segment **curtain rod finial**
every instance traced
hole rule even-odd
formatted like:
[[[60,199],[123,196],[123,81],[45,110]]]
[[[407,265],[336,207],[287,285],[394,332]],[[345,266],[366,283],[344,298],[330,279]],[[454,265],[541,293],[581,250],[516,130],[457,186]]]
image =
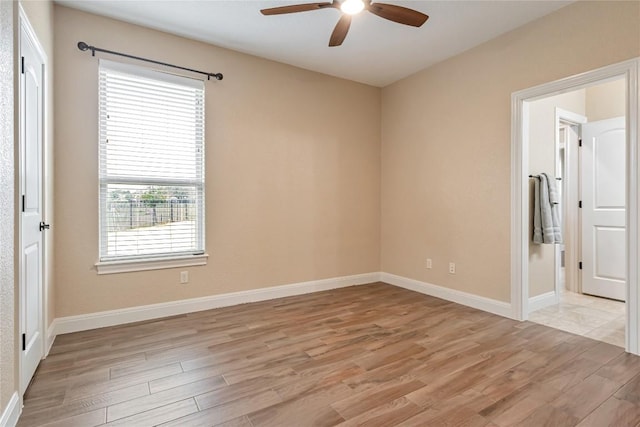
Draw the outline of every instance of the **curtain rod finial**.
[[[85,42],[81,41],[77,43],[77,47],[82,51],[85,51],[89,49],[89,47]]]

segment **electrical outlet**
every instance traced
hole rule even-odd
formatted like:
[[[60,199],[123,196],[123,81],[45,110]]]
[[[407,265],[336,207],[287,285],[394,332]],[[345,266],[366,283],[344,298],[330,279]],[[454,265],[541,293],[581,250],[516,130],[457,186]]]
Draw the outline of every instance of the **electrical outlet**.
[[[426,267],[427,269],[431,269],[432,267],[432,259],[428,258],[426,261]]]
[[[449,273],[451,274],[455,274],[456,272],[456,267],[454,262],[450,262],[449,265]]]
[[[189,282],[189,272],[187,271],[184,271],[180,272],[180,282],[181,284],[185,284]]]

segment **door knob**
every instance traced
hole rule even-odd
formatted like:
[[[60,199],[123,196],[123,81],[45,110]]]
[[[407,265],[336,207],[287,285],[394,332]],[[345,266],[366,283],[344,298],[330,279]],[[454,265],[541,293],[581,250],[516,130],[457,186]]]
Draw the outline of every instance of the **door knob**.
[[[45,223],[44,221],[41,221],[39,225],[39,230],[42,231],[46,229],[50,229],[50,225]]]

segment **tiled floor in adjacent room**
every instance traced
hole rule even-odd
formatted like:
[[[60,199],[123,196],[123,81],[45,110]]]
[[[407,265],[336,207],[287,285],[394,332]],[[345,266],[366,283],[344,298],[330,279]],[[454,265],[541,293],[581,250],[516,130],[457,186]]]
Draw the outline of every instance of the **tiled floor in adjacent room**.
[[[625,345],[625,303],[618,301],[565,291],[561,294],[560,303],[530,313],[529,320],[534,322],[622,347]]]

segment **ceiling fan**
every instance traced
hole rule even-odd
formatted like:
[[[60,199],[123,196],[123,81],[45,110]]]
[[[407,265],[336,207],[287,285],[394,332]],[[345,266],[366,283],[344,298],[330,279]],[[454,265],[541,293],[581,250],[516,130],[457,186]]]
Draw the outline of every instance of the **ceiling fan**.
[[[398,23],[416,27],[420,27],[429,17],[421,12],[411,9],[395,5],[382,3],[373,2],[370,0],[334,0],[330,2],[310,3],[284,6],[264,9],[260,10],[263,15],[275,15],[302,12],[325,9],[331,8],[341,10],[342,14],[330,37],[329,47],[341,46],[349,30],[352,16],[357,14],[364,10],[368,11],[382,18]]]

